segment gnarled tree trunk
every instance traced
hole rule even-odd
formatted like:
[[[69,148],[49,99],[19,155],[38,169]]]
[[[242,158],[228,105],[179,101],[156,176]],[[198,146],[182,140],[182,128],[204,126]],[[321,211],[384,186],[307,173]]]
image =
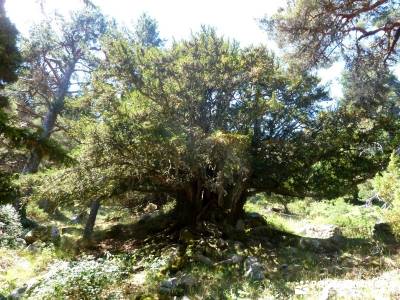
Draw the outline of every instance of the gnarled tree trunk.
[[[211,191],[198,181],[193,183],[184,190],[180,191],[176,196],[177,205],[176,206],[176,215],[181,226],[189,226],[193,227],[200,222],[204,220],[210,221],[214,223],[227,223],[235,224],[238,219],[245,213],[243,208],[247,198],[247,195],[245,187],[239,183],[229,188],[229,190],[224,192],[223,196],[215,191]]]
[[[77,58],[74,58],[70,63],[67,68],[58,88],[55,98],[48,110],[42,124],[42,132],[40,138],[42,140],[46,140],[50,137],[55,126],[56,121],[59,115],[62,111],[64,107],[65,98],[68,92],[70,85],[71,77],[74,71],[77,62]],[[29,174],[36,173],[38,169],[43,157],[43,152],[42,154],[38,146],[31,148],[30,154],[24,167],[22,173]],[[26,204],[22,204],[18,196],[15,201],[15,207],[19,211],[22,223],[28,226],[32,225],[32,221],[27,219],[26,210]]]
[[[77,62],[77,58],[74,58],[70,63],[67,68],[58,88],[54,99],[49,108],[46,114],[42,124],[42,132],[40,138],[42,140],[48,139],[51,135],[56,123],[58,117],[64,108],[65,98],[68,92],[69,86],[70,88],[71,77],[75,69],[75,66]],[[24,167],[23,173],[28,174],[32,173],[36,173],[41,162],[43,155],[40,151],[38,147],[34,147],[31,151],[30,155]]]

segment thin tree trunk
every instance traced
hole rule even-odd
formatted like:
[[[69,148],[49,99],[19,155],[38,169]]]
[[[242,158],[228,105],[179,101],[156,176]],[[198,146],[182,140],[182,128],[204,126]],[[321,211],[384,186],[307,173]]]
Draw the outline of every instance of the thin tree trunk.
[[[95,199],[97,200],[93,200],[91,204],[90,213],[86,223],[84,231],[83,238],[87,240],[90,240],[92,236],[93,230],[95,223],[98,211],[100,207],[100,199]]]
[[[40,140],[47,140],[51,135],[56,123],[58,117],[64,108],[65,98],[68,92],[70,85],[71,77],[74,71],[77,60],[76,57],[69,65],[67,68],[58,88],[54,99],[46,114],[42,124],[42,132],[40,136]],[[36,173],[42,160],[43,154],[40,152],[38,147],[34,147],[31,151],[30,155],[23,169],[23,173],[26,174]]]

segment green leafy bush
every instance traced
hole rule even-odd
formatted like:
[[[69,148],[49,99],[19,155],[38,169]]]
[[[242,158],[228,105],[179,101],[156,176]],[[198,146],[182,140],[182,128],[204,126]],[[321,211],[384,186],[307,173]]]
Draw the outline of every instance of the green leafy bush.
[[[60,261],[52,265],[49,270],[36,287],[30,292],[29,299],[99,299],[101,294],[106,287],[117,282],[125,274],[123,265],[119,259],[114,257],[95,259],[91,257],[86,257],[81,260],[72,262]]]
[[[378,175],[374,178],[373,185],[375,190],[379,195],[382,198],[389,204],[392,206],[400,206],[400,158],[397,154],[392,154],[390,162],[386,170],[382,174]]]
[[[380,196],[382,198],[390,205],[390,209],[386,211],[385,215],[386,221],[390,223],[394,234],[400,239],[400,158],[397,154],[393,154],[390,162],[386,170],[382,174],[378,175],[374,178],[373,184],[376,191]]]
[[[374,224],[381,218],[381,209],[374,207],[355,206],[346,202],[342,197],[334,201],[327,201],[322,202],[318,209],[314,210],[314,218],[318,219],[318,216],[324,216],[328,223],[337,225],[341,228],[344,235],[354,238],[368,238],[372,236]],[[319,207],[316,204],[313,208]]]
[[[16,239],[22,235],[22,226],[20,221],[20,217],[18,213],[12,205],[8,204],[6,205],[1,205],[0,208],[0,247],[11,247],[16,245]]]
[[[6,204],[11,202],[17,195],[17,188],[13,183],[11,174],[3,172],[4,171],[0,170],[0,204]]]

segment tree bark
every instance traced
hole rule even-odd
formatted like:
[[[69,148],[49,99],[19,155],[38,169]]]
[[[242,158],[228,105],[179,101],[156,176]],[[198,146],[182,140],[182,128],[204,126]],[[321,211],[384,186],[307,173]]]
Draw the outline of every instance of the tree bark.
[[[77,62],[77,58],[73,58],[75,59],[71,61],[66,69],[65,73],[60,82],[60,84],[56,92],[54,99],[51,104],[46,114],[42,124],[42,132],[40,136],[40,140],[47,140],[51,135],[52,131],[53,131],[58,117],[64,108],[65,98],[68,92],[70,85],[71,77],[74,71]],[[26,174],[36,173],[42,160],[43,155],[40,150],[37,146],[31,150],[30,155],[23,169],[23,173]]]
[[[74,58],[69,64],[57,90],[54,101],[52,103],[43,121],[42,126],[42,132],[39,140],[45,140],[49,138],[55,126],[56,121],[59,114],[60,114],[64,107],[65,98],[68,92],[70,85],[71,77],[74,71],[77,62],[77,58]],[[43,158],[43,154],[37,146],[32,148],[30,154],[22,172],[24,174],[29,174],[36,173]],[[15,201],[15,205],[19,212],[21,217],[22,224],[30,224],[33,222],[27,218],[26,213],[26,205],[21,205],[21,201],[18,196]]]
[[[91,204],[90,213],[85,226],[84,231],[83,238],[87,240],[90,240],[92,236],[93,230],[95,223],[98,211],[100,207],[100,199],[95,199],[97,200],[93,200]]]
[[[228,222],[235,224],[238,218],[242,217],[244,212],[243,208],[247,198],[247,196],[244,188],[239,184],[225,195],[222,200],[219,194],[209,190],[199,183],[195,184],[192,184],[191,187],[177,194],[176,198],[177,204],[175,209],[178,221],[181,226],[195,227],[201,221],[206,220],[215,223],[221,223]]]

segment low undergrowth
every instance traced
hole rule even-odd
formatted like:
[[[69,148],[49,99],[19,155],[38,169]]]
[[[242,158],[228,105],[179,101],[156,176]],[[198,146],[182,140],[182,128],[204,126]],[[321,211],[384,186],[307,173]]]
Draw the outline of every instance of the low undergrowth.
[[[296,201],[288,205],[289,213],[276,209],[271,211],[271,205],[264,201],[250,201],[246,207],[248,215],[243,221],[243,231],[227,234],[212,224],[203,224],[201,231],[173,228],[173,220],[170,214],[154,213],[131,224],[132,219],[126,219],[125,213],[106,206],[100,214],[96,240],[90,244],[81,244],[78,233],[62,234],[70,238],[76,251],[68,251],[62,246],[42,245],[33,252],[23,247],[12,249],[0,248],[0,294],[7,295],[17,288],[29,284],[24,295],[25,299],[175,299],[186,296],[192,299],[318,299],[326,295],[333,295],[339,299],[373,299],[378,294],[383,299],[396,299],[400,293],[400,257],[398,245],[387,245],[373,239],[371,231],[374,223],[381,218],[382,209],[374,207],[355,207],[340,199],[336,203],[330,202],[311,203],[306,200]],[[334,251],[317,251],[299,246],[303,227],[311,224],[328,224],[338,225],[346,238],[341,248]],[[249,276],[246,260],[253,256],[262,267],[262,278],[254,280]],[[78,227],[83,225],[57,222],[65,227]],[[68,212],[63,212],[69,219],[73,216]],[[54,220],[48,219],[49,225]]]

